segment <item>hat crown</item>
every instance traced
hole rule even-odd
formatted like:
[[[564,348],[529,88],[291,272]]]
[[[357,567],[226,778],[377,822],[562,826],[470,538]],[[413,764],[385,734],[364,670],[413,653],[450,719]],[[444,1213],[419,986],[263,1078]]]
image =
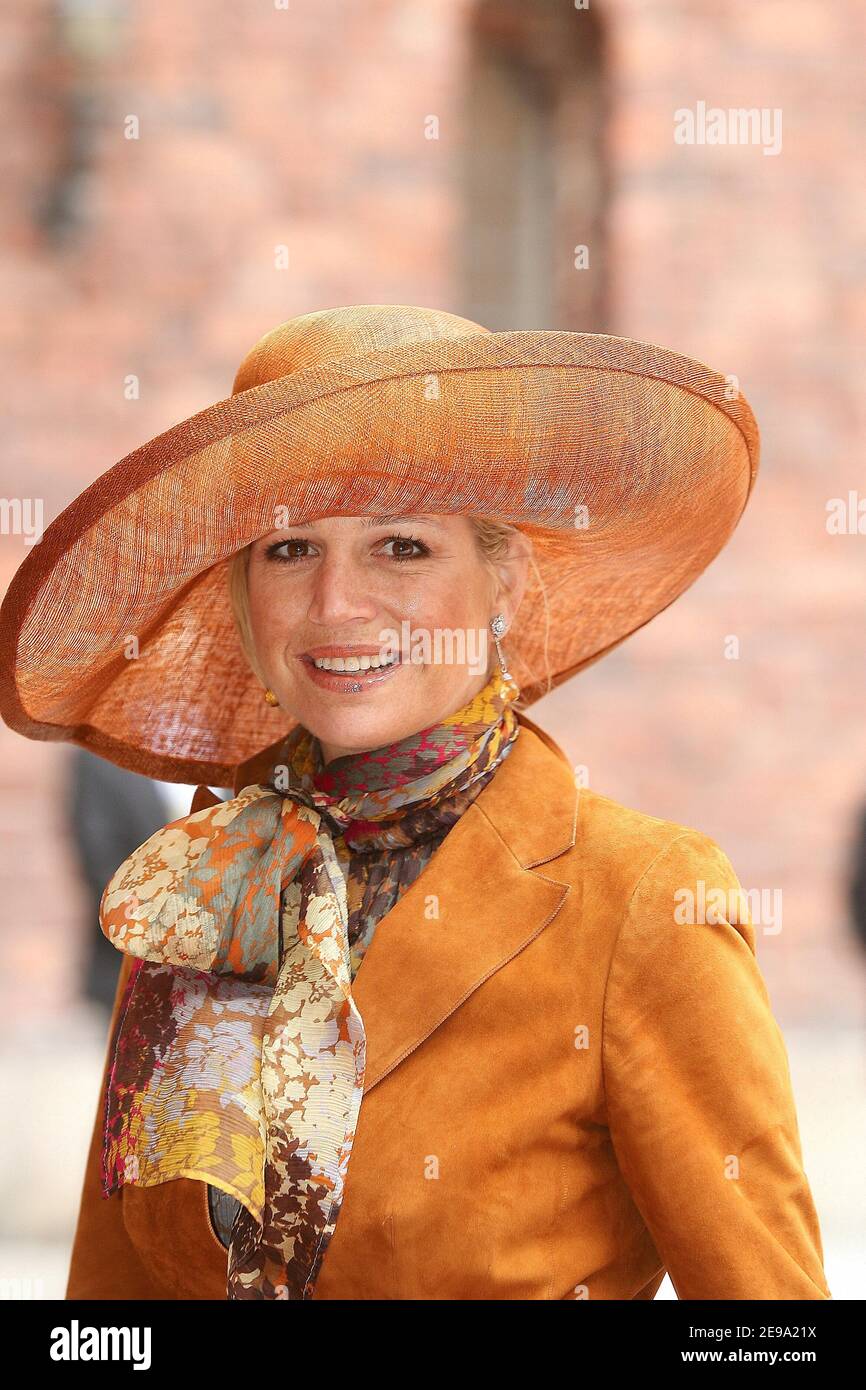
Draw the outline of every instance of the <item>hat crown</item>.
[[[232,391],[233,395],[306,368],[328,364],[373,351],[490,333],[483,325],[442,310],[400,305],[353,305],[312,312],[289,320],[268,331],[248,352],[237,370]]]

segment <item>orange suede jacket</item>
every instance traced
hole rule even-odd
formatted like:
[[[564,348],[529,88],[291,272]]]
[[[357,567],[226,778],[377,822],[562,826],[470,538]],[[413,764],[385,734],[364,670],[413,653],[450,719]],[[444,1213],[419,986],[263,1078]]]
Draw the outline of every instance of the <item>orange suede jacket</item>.
[[[718,844],[701,832],[639,812],[575,783],[574,772],[558,745],[521,713],[521,730],[511,753],[376,931],[352,987],[368,1035],[366,1083],[342,1207],[313,1295],[316,1299],[652,1299],[667,1269],[680,1299],[828,1300],[818,1219],[805,1173],[786,1050],[755,955],[756,929],[736,906],[738,878]],[[66,1296],[71,1299],[225,1299],[227,1254],[210,1219],[205,1182],[179,1178],[154,1187],[125,1186],[104,1199],[100,1190],[101,1092],[87,1165]],[[690,888],[699,904],[721,888],[730,907],[720,921],[682,922],[675,909]],[[235,791],[266,776],[273,747],[236,769]],[[124,956],[114,1016],[132,959]]]

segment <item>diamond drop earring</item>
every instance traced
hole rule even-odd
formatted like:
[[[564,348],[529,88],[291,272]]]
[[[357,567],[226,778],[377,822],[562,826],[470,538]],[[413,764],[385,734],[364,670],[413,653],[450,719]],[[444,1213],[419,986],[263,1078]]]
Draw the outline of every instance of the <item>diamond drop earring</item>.
[[[503,654],[500,639],[506,631],[506,621],[504,615],[499,613],[490,620],[490,628],[492,632],[503,677],[506,679],[512,679],[511,675],[507,668]]]

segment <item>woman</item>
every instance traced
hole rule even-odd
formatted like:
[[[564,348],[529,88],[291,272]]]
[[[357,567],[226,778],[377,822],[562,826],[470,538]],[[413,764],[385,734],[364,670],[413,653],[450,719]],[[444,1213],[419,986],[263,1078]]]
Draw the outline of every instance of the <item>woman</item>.
[[[755,935],[731,862],[707,834],[630,809],[577,782],[564,754],[523,712],[535,699],[608,651],[676,599],[726,543],[750,494],[758,463],[758,433],[748,404],[709,368],[652,345],[594,334],[492,333],[452,314],[403,306],[354,306],[301,316],[267,333],[242,362],[230,397],[149,443],[98,480],[54,523],[14,579],[0,615],[13,680],[2,688],[3,718],[29,737],[64,737],[150,776],[200,782],[191,813],[159,831],[117,869],[101,900],[101,929],[124,955],[66,1294],[73,1299],[652,1299],[667,1269],[681,1299],[828,1299],[818,1222],[804,1170],[786,1052],[755,957]],[[206,784],[233,788],[224,802]]]

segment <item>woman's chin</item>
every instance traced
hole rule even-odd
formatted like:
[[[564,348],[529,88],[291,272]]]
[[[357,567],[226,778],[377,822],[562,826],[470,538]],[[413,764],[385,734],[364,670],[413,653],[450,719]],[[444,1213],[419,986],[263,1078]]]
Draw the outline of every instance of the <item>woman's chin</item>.
[[[322,746],[327,762],[335,757],[389,746],[435,721],[437,711],[428,709],[428,700],[413,700],[404,694],[398,699],[389,696],[376,699],[368,695],[355,702],[347,702],[348,708],[333,713],[323,709],[323,702],[309,712],[309,719],[301,717],[300,722],[316,736]]]

